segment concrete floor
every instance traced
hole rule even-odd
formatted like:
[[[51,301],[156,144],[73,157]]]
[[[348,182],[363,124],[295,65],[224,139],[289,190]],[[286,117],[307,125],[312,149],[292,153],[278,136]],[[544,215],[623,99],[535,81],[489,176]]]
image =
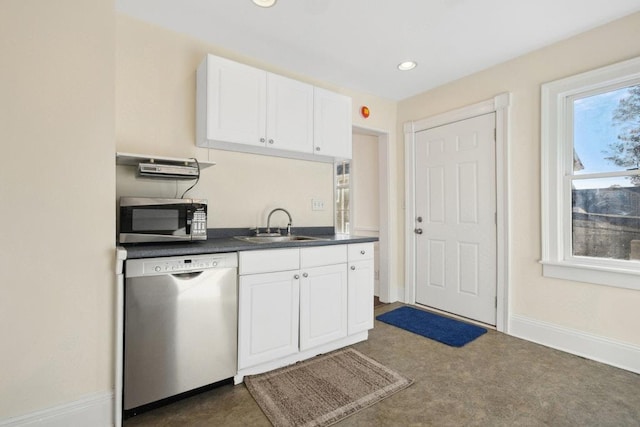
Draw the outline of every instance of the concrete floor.
[[[337,426],[625,426],[640,426],[640,375],[558,351],[492,331],[461,348],[453,348],[376,321],[368,341],[356,344],[354,348],[415,381],[412,386],[340,422]],[[128,419],[124,427],[149,426],[270,426],[269,422],[243,385],[227,385],[219,388]],[[401,304],[376,306],[376,315],[391,310]]]

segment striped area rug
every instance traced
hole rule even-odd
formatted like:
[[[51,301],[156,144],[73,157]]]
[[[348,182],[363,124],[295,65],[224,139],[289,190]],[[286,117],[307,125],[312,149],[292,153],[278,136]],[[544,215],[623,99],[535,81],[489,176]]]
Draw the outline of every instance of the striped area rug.
[[[331,425],[411,385],[413,382],[353,349],[347,348],[323,355],[263,374],[245,377],[244,381],[249,391],[270,421],[275,427],[294,426],[314,427]]]

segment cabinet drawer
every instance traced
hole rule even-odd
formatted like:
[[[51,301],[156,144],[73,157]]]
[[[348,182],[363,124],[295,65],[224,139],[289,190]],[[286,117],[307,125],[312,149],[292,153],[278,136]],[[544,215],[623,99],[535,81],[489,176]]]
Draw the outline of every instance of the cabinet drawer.
[[[329,246],[321,246],[301,249],[300,263],[302,268],[312,267],[336,264],[347,263],[347,250],[346,245],[331,245]]]
[[[369,259],[374,259],[374,243],[360,243],[358,244],[348,244],[348,259],[350,262],[355,261]]]
[[[296,270],[300,268],[300,249],[268,249],[270,250],[247,251],[239,253],[239,275],[271,272],[292,270]]]

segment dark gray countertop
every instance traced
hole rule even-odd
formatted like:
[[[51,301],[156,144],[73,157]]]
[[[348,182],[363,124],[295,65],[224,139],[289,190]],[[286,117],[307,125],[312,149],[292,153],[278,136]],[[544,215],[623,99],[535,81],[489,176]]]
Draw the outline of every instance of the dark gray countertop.
[[[320,240],[262,243],[252,243],[237,239],[232,236],[248,236],[248,229],[216,229],[208,230],[208,237],[207,241],[157,243],[121,244],[127,253],[126,259],[149,258],[231,252],[279,248],[307,247],[343,244],[373,242],[378,241],[378,237],[369,237],[339,234],[334,234],[333,227],[317,227],[313,228],[301,228],[292,230],[293,234],[311,236],[323,239]]]

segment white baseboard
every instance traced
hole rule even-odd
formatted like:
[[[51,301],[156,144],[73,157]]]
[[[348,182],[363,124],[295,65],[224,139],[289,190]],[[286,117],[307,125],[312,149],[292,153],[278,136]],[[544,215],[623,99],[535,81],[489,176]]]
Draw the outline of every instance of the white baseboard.
[[[637,373],[640,373],[640,347],[623,342],[595,335],[518,315],[512,315],[509,324],[509,334],[530,341],[596,361]]]
[[[0,420],[0,427],[70,427],[108,427],[113,426],[113,392],[105,392],[92,394],[78,400],[17,417],[13,417],[8,419]]]

